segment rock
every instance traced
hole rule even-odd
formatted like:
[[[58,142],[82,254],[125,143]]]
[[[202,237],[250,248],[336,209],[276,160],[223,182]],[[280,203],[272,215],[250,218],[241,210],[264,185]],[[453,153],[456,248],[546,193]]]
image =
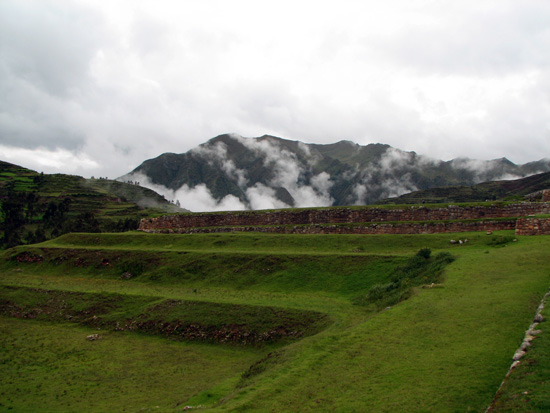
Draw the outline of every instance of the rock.
[[[511,370],[518,366],[518,365],[522,363],[518,360],[515,361],[511,364],[510,369]]]
[[[452,239],[450,241],[451,244],[455,244],[458,242],[456,240]]]
[[[544,321],[544,319],[543,315],[539,313],[535,316],[534,321],[539,323]]]
[[[521,359],[526,353],[526,352],[522,350],[517,350],[513,357],[514,362],[515,361],[517,361]]]
[[[492,231],[487,231],[487,235],[492,235]]]
[[[128,279],[132,278],[133,275],[129,272],[124,272],[121,276],[120,278],[123,279]]]
[[[89,341],[93,341],[98,340],[102,338],[99,334],[91,334],[93,335],[89,335],[85,338]]]

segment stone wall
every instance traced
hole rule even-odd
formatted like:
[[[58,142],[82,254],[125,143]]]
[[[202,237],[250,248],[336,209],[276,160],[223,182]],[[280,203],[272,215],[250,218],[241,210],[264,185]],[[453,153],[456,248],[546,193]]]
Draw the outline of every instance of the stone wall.
[[[421,206],[414,206],[403,208],[384,208],[368,207],[284,210],[276,211],[245,211],[218,213],[192,213],[164,216],[151,219],[142,219],[139,229],[146,232],[168,232],[179,233],[241,231],[325,233],[425,233],[481,230],[514,229],[515,225],[509,228],[509,221],[490,221],[490,219],[527,216],[535,214],[550,213],[550,203],[525,202],[517,204],[495,204],[479,206],[451,206],[439,208],[432,208]],[[476,222],[451,222],[443,223],[439,221],[457,221],[460,220],[476,220]],[[414,223],[414,221],[424,221],[421,223]],[[261,227],[276,227],[268,229]]]
[[[550,235],[550,218],[518,218],[516,225],[516,235]]]
[[[290,225],[282,226],[256,226],[202,227],[177,228],[158,230],[145,230],[149,232],[176,233],[181,234],[204,233],[249,232],[277,233],[290,234],[426,234],[452,232],[483,231],[513,230],[516,226],[516,219],[512,218],[507,220],[489,221],[469,221],[417,223],[412,222],[402,223],[351,224],[344,225],[326,224],[318,224],[295,226]]]

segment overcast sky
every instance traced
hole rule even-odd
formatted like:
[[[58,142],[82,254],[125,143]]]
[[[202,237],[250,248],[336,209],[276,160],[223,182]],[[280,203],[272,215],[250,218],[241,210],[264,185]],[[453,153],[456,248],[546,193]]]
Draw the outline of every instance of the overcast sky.
[[[233,132],[250,138],[267,134],[304,142],[329,143],[347,139],[363,145],[378,142],[444,160],[465,156],[480,159],[507,157],[517,164],[550,157],[550,0],[480,0],[288,1],[232,0],[126,1],[0,0],[0,159],[48,173],[58,172],[113,178],[125,174],[145,160],[167,152],[182,153],[219,134]]]

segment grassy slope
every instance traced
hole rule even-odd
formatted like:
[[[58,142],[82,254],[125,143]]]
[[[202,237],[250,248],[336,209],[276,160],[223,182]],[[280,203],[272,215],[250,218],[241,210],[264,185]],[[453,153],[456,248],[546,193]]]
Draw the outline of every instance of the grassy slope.
[[[100,276],[86,268],[10,263],[0,269],[3,284],[79,291],[114,292],[132,295],[152,295],[170,298],[285,307],[323,311],[334,321],[326,330],[280,349],[272,356],[266,357],[270,349],[245,348],[223,355],[216,361],[224,373],[209,385],[192,386],[178,381],[179,400],[187,404],[209,406],[215,409],[302,411],[322,409],[387,411],[482,411],[488,406],[506,371],[540,300],[549,284],[547,255],[550,245],[550,237],[521,237],[518,242],[499,248],[488,246],[486,234],[474,233],[413,236],[324,236],[237,234],[208,234],[185,236],[131,234],[66,236],[39,246],[62,250],[67,247],[109,253],[113,252],[187,255],[203,253],[214,264],[224,262],[217,270],[199,270],[204,279],[163,276],[155,280],[147,275],[159,270],[152,269],[131,280],[121,280],[116,271]],[[450,251],[459,258],[447,268],[444,287],[418,291],[416,297],[376,315],[350,303],[359,279],[362,291],[377,281],[370,279],[383,268],[402,262],[404,255],[411,255],[422,247]],[[28,321],[2,319],[2,329],[15,332],[2,337],[2,347],[15,351],[9,342],[21,340],[21,333],[37,343],[44,329],[55,328],[77,331],[75,327],[52,326],[22,329]],[[256,285],[241,284],[219,274],[237,256],[257,263],[248,272],[259,276]],[[47,395],[51,399],[57,389],[46,393],[34,388],[45,381],[39,378],[27,386],[18,381],[3,384],[0,391],[10,395],[16,386],[28,392],[27,404]],[[149,356],[140,356],[128,341],[128,357],[135,351],[136,357],[159,357],[159,367],[163,362],[160,339],[142,338],[138,340],[151,340]],[[98,403],[97,394],[112,401],[121,387],[108,388],[99,383],[102,392],[86,395],[93,403]],[[188,362],[190,370],[209,356],[210,345],[197,346],[195,356]],[[161,402],[141,400],[131,405],[145,407],[156,403],[169,410],[176,407],[175,396]],[[301,277],[300,267],[313,277],[320,273],[320,282],[304,282],[299,289],[293,279]],[[5,372],[26,377],[24,364],[3,366]],[[70,387],[64,401],[77,404],[80,388]],[[340,282],[340,288],[330,289],[331,273],[335,280],[354,279],[353,283]],[[141,366],[129,363],[128,376],[139,375]],[[469,244],[450,245],[448,239],[470,238]],[[119,335],[112,333],[100,344],[108,347],[111,337],[122,340]],[[274,274],[263,271],[265,263],[277,269]],[[197,380],[207,379],[209,372],[198,371]],[[340,275],[343,261],[348,272],[346,277]],[[155,376],[163,370],[153,369],[145,374]],[[253,365],[243,377],[243,364]],[[188,344],[174,342],[185,352]],[[14,352],[12,358],[19,361],[22,354]],[[158,381],[158,391],[168,383]],[[14,396],[13,403],[22,403],[22,399]],[[359,264],[354,268],[348,264],[354,260]],[[63,378],[58,378],[58,386],[63,387]],[[96,343],[81,342],[87,348]]]
[[[1,368],[2,382],[0,386],[0,410],[53,412],[68,411],[133,411],[153,409],[157,406],[183,407],[185,400],[197,392],[228,379],[242,371],[261,356],[265,351],[252,348],[246,351],[236,348],[211,345],[176,342],[155,337],[101,331],[102,339],[92,342],[85,340],[86,336],[98,331],[73,325],[47,324],[32,320],[24,320],[2,317],[0,323]]]
[[[253,384],[254,391],[236,393],[232,405],[255,410],[267,410],[271,404],[290,411],[298,405],[302,411],[318,409],[389,411],[480,411],[487,407],[510,363],[512,354],[519,345],[541,296],[548,286],[548,270],[546,254],[550,239],[531,238],[511,247],[490,250],[487,255],[481,248],[464,251],[458,261],[449,267],[444,288],[429,290],[347,331],[320,336],[315,346],[296,353],[293,362]],[[538,252],[532,251],[535,244]]]

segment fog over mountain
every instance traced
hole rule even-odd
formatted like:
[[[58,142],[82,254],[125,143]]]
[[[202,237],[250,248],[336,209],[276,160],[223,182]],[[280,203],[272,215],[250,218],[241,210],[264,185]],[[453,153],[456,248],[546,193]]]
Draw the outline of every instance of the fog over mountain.
[[[143,186],[153,189],[169,199],[180,202],[181,206],[192,211],[235,210],[370,204],[385,198],[398,196],[411,191],[451,185],[471,185],[486,181],[518,178],[550,170],[550,158],[518,166],[505,158],[486,161],[460,158],[449,161],[441,161],[381,144],[359,145],[350,141],[342,141],[331,144],[308,144],[267,135],[257,138],[247,138],[234,134],[225,134],[216,137],[182,154],[166,153],[144,162],[132,171],[118,179],[137,181]]]

